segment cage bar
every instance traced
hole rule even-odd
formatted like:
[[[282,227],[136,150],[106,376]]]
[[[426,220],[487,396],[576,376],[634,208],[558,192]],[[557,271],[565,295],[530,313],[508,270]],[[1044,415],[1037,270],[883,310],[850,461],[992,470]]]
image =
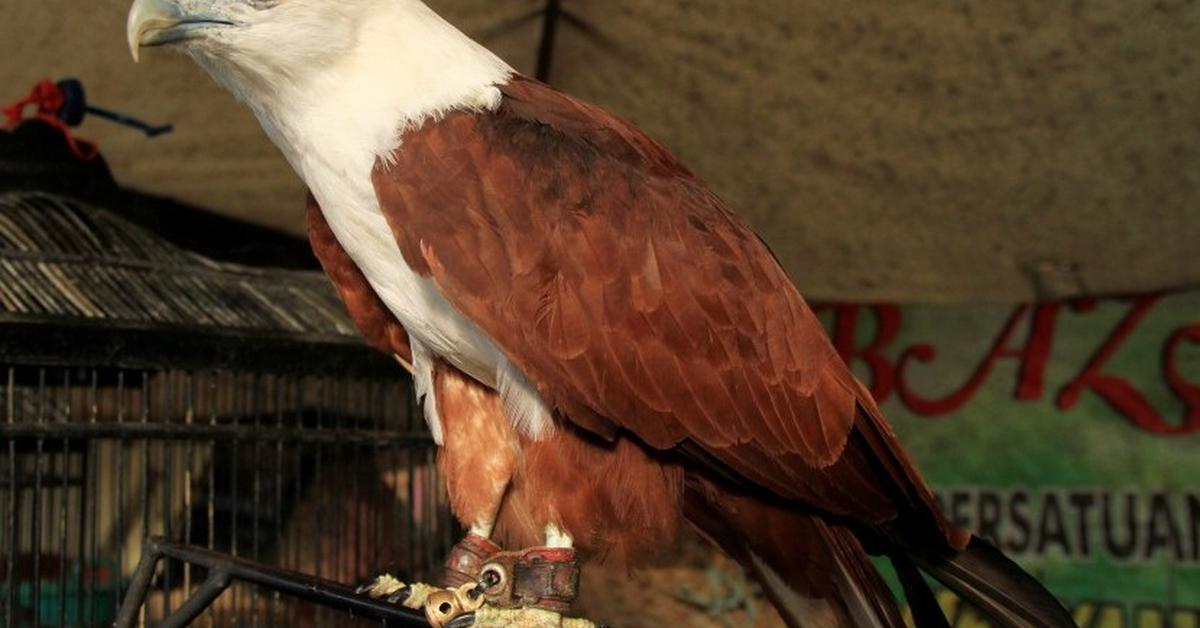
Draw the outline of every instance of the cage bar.
[[[350,586],[371,573],[402,567],[406,575],[430,575],[455,534],[433,463],[433,444],[423,421],[415,420],[408,376],[390,359],[363,345],[324,278],[314,273],[245,267],[208,261],[122,219],[118,212],[43,192],[0,193],[0,424],[0,621],[5,627],[111,625],[151,534],[165,537],[164,543],[199,546]],[[207,626],[311,625],[344,626],[364,622],[241,582],[220,586],[211,569],[192,563],[161,560],[147,577],[145,603],[137,610],[136,625],[158,625],[168,617],[186,617]]]

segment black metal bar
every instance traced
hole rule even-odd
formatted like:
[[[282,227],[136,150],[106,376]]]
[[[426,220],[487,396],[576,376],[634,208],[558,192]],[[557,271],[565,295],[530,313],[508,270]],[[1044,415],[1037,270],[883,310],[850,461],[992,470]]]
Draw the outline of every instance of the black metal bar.
[[[217,452],[216,441],[209,439],[208,444],[209,451],[208,476],[208,490],[206,500],[207,534],[207,547],[210,551],[214,549],[216,520],[215,513],[215,507],[216,485],[215,472]],[[212,406],[209,419],[209,426],[215,426],[220,409],[220,392],[226,388],[220,385],[220,372],[212,374]],[[209,628],[213,628],[215,624],[214,614],[211,609],[207,616]]]
[[[388,466],[394,475],[394,482],[388,502],[391,508],[389,527],[393,529],[401,529],[402,518],[401,509],[402,505],[401,498],[401,450],[399,445],[393,442],[388,449],[389,454],[388,461]],[[405,539],[398,539],[395,534],[387,536],[389,555],[394,556],[404,550]],[[405,537],[411,536],[411,531],[406,530]],[[409,569],[406,573],[414,573]]]
[[[183,543],[192,544],[192,503],[194,459],[194,439],[188,439],[185,444],[185,454],[183,524],[184,528],[183,537]],[[196,397],[195,393],[196,381],[193,373],[189,372],[186,375],[184,394],[185,417],[184,422],[190,428],[194,425]],[[185,564],[183,575],[184,595],[190,598],[192,593],[191,572],[191,564]]]
[[[230,501],[231,535],[230,552],[234,557],[238,557],[238,516],[240,508],[239,493],[239,482],[240,442],[236,437],[230,446],[231,456],[231,497]],[[242,405],[248,393],[244,390],[246,377],[235,376],[232,400],[232,406],[238,414],[244,414],[244,409]],[[235,628],[240,624],[239,587],[234,586],[231,595],[234,612],[232,613],[231,622]]]
[[[258,439],[253,442],[253,472],[251,506],[251,556],[256,561],[261,560],[259,532],[261,527],[259,519],[260,513],[259,505],[261,497],[261,472],[262,464],[261,443]],[[253,381],[251,407],[254,417],[254,428],[257,433],[261,427],[261,414],[260,409],[265,409],[263,405],[264,397],[269,397],[269,393],[264,390],[273,382],[274,378],[256,375]],[[251,589],[251,626],[260,626],[258,589]]]
[[[90,547],[90,560],[86,562],[86,568],[93,570],[98,569],[98,513],[99,493],[99,461],[100,453],[97,443],[90,441],[86,444],[83,471],[85,478],[85,487],[81,499],[82,520],[81,531],[81,547]],[[97,369],[91,369],[90,374],[90,382],[88,396],[89,423],[96,423],[98,416],[98,381],[99,375]],[[86,581],[86,591],[85,600],[87,611],[83,625],[92,626],[95,622],[95,577],[88,577]],[[81,588],[83,585],[85,569],[80,569]],[[81,561],[88,554],[81,549],[80,553]],[[86,534],[89,545],[82,541]]]
[[[353,515],[353,529],[351,533],[352,540],[350,544],[354,551],[353,559],[348,562],[352,567],[351,581],[357,581],[361,576],[361,567],[360,563],[362,534],[362,511],[363,502],[360,491],[360,484],[361,466],[356,466],[351,472]],[[358,443],[354,443],[350,445],[352,457],[356,460],[363,460],[363,454]],[[351,397],[348,401],[347,408],[353,400],[357,386],[350,389]]]
[[[160,442],[158,447],[160,459],[160,491],[162,507],[161,523],[164,537],[169,539],[174,538],[172,522],[172,508],[173,504],[171,487],[174,481],[175,462],[167,442]],[[164,373],[159,380],[159,402],[155,410],[161,415],[155,419],[163,424],[169,424],[175,412],[173,391],[174,377],[169,373]],[[171,615],[171,594],[172,586],[170,570],[164,570],[162,581],[164,617]],[[149,535],[149,529],[143,533]]]
[[[41,477],[44,442],[41,438],[36,441],[36,457],[34,461],[34,484],[31,529],[32,541],[31,545],[33,554],[33,602],[32,606],[35,610],[34,617],[34,628],[41,628],[41,586],[42,582],[41,571],[41,529],[42,525],[41,504]],[[45,368],[40,368],[38,379],[38,398],[37,421],[42,422],[45,418]]]
[[[342,569],[344,558],[341,550],[345,547],[344,530],[344,488],[345,478],[344,474],[336,473],[331,480],[335,486],[335,496],[337,508],[337,515],[333,519],[332,542],[331,549],[333,565],[333,580],[339,580],[343,578]],[[341,380],[334,388],[334,401],[335,407],[345,409],[345,389],[347,384]],[[333,443],[333,458],[339,466],[346,458],[341,438]],[[335,413],[333,419],[336,425],[344,425],[344,417],[342,413]]]
[[[231,581],[228,573],[223,570],[210,570],[208,577],[186,601],[173,613],[164,618],[162,622],[158,624],[158,628],[181,628],[189,625],[227,589]],[[189,561],[184,565],[191,565]]]
[[[116,445],[117,462],[116,489],[117,501],[115,513],[116,517],[117,571],[116,586],[114,587],[115,603],[119,604],[122,598],[123,593],[122,589],[125,551],[125,530],[124,526],[125,496],[125,463],[125,449],[127,441],[123,435]],[[123,424],[125,416],[125,371],[119,371],[117,378],[117,424]]]
[[[62,452],[59,456],[61,463],[62,480],[59,499],[59,567],[58,594],[61,601],[58,611],[58,625],[62,628],[66,626],[66,601],[68,597],[66,589],[67,569],[68,515],[67,503],[68,504],[70,466],[69,439],[64,438]],[[67,405],[66,414],[63,418],[64,423],[70,421],[70,403],[69,394],[64,394],[60,400]],[[70,371],[66,370],[64,374],[63,389],[64,393],[70,390]]]
[[[257,330],[228,330],[216,328],[210,333],[198,333],[193,328],[169,323],[126,324],[114,319],[70,319],[66,314],[56,317],[52,324],[31,315],[19,316],[0,311],[0,344],[7,362],[67,367],[90,366],[156,370],[166,368],[232,368],[294,373],[338,373],[339,377],[354,374],[364,377],[403,377],[394,360],[369,347],[357,335],[311,337]]]
[[[301,443],[352,443],[382,447],[393,443],[405,445],[426,445],[431,442],[428,434],[417,431],[383,431],[379,433],[355,429],[328,428],[319,431],[270,426],[255,427],[243,425],[197,425],[150,423],[98,423],[58,423],[50,425],[34,423],[0,423],[0,438],[27,439],[64,438],[68,440],[83,439],[185,440],[191,439],[225,441]]]
[[[423,495],[426,502],[422,510],[425,515],[421,538],[425,540],[433,538],[437,519],[437,493],[436,478],[432,471],[436,466],[435,461],[436,451],[428,447],[424,451],[425,458],[422,475],[425,481]],[[424,566],[426,574],[432,573],[436,559],[435,554],[436,550],[434,544],[426,541],[421,544],[425,549],[425,557]]]
[[[43,472],[41,479],[41,483],[49,487],[56,483],[64,483],[62,475],[58,470],[59,465],[54,463],[57,459],[56,454],[49,451],[43,451],[44,455],[50,460],[50,472]],[[15,485],[19,489],[27,489],[33,487],[35,483],[31,477],[18,474]],[[68,477],[65,483],[68,487],[81,485],[81,481],[72,480]],[[46,531],[51,534],[56,528],[51,527]],[[49,524],[53,526],[55,520],[52,516]],[[47,492],[53,492],[48,487]],[[19,442],[17,439],[12,442]]]
[[[384,522],[385,512],[387,503],[384,490],[386,484],[381,481],[381,471],[384,467],[386,459],[386,449],[380,448],[372,452],[370,469],[371,485],[373,489],[372,501],[374,505],[370,512],[370,530],[369,537],[372,546],[385,553],[384,557],[390,555],[391,548],[387,546]],[[368,382],[368,400],[367,407],[375,409],[373,430],[376,434],[383,429],[383,423],[385,419],[386,399],[381,393],[381,387]],[[384,566],[376,562],[371,565],[372,571]]]
[[[318,577],[325,577],[324,550],[324,517],[317,516],[315,520],[316,532],[314,536],[316,548],[316,573]],[[324,409],[326,401],[327,389],[327,379],[321,378],[318,385],[318,398],[316,424],[317,433],[321,433],[324,429]],[[313,485],[321,488],[322,474],[322,460],[324,448],[322,442],[317,442],[314,447],[315,451],[315,467],[313,477]],[[324,618],[323,608],[317,608],[317,626],[322,626]]]
[[[295,462],[294,480],[292,490],[293,497],[292,506],[297,512],[300,507],[302,496],[301,486],[303,478],[304,447],[302,443],[294,452]],[[290,566],[294,569],[299,567],[301,559],[301,549],[303,544],[299,542],[292,542],[290,552],[292,558]],[[288,610],[288,626],[296,626],[298,613],[297,604],[290,604]],[[293,539],[303,539],[303,529],[304,523],[293,517],[293,524],[297,529],[293,533]],[[296,400],[301,399],[304,383],[302,379],[296,390]],[[297,415],[297,424],[302,424],[302,416]]]
[[[10,441],[8,449],[9,465],[9,476],[10,480],[8,490],[7,527],[8,532],[6,540],[8,544],[6,576],[5,582],[6,586],[7,598],[5,610],[6,614],[6,626],[14,626],[14,613],[16,589],[15,560],[18,547],[17,530],[17,490],[15,482],[16,466],[16,451],[15,442]]]
[[[17,532],[16,442],[10,439],[8,448],[9,460],[9,481],[7,523],[9,548],[6,575],[7,582],[6,626],[10,627],[15,626],[14,619],[16,596],[15,577],[15,557],[18,549]],[[15,368],[9,367],[7,371],[5,410],[9,426],[15,422]]]
[[[142,456],[141,470],[142,488],[140,501],[142,517],[142,535],[147,536],[151,535],[150,504],[150,444],[149,440],[142,440],[141,445]],[[141,376],[141,398],[140,420],[142,425],[149,424],[149,373],[143,372]],[[149,619],[149,611],[147,611],[147,622]]]
[[[537,56],[536,79],[545,82],[549,81],[555,49],[555,43],[559,19],[562,12],[560,0],[547,0],[543,18],[543,28]]]
[[[89,452],[85,472],[90,480],[89,490],[84,500],[88,514],[88,520],[91,525],[85,524],[84,528],[88,533],[91,559],[88,563],[88,568],[94,573],[99,568],[98,517],[98,506],[100,499],[100,485],[99,464],[100,452],[95,443],[89,443]],[[96,602],[96,579],[94,575],[86,579],[87,587],[86,600],[88,611],[85,625],[94,625]]]
[[[148,591],[158,561],[165,557],[187,562],[207,569],[210,573],[219,572],[227,578],[267,588],[293,597],[369,619],[384,621],[389,626],[404,628],[428,628],[429,624],[422,612],[357,594],[344,585],[312,576],[275,568],[244,559],[216,553],[201,548],[171,543],[159,538],[151,537],[143,544],[144,552],[133,579],[129,593],[122,604],[114,628],[131,628]],[[213,595],[208,603],[217,598]]]
[[[143,553],[136,568],[124,600],[120,607],[114,624],[115,628],[132,628],[150,587],[157,564],[162,555],[157,546],[149,542],[143,543]]]
[[[407,573],[415,573],[416,557],[416,549],[415,510],[417,506],[415,502],[415,465],[414,460],[416,453],[415,448],[405,447],[403,452],[406,488],[405,486],[406,503],[404,525],[403,529],[408,532],[404,541],[405,569]],[[408,430],[414,430],[423,416],[415,395],[410,387],[410,394],[406,399],[406,425]]]
[[[169,133],[174,129],[172,124],[153,125],[128,115],[117,112],[104,108],[89,105],[84,108],[88,113],[143,132],[148,137],[152,138],[164,134]]]
[[[275,542],[275,556],[277,564],[286,565],[286,560],[281,549],[283,541],[283,515],[284,451],[282,441],[276,441],[274,460],[275,464],[274,526]],[[278,387],[276,393],[276,428],[282,430],[284,423],[284,400],[288,385],[296,386],[296,383],[283,377],[283,384]],[[268,625],[272,627],[276,626],[279,597],[278,593],[271,596],[269,620]]]

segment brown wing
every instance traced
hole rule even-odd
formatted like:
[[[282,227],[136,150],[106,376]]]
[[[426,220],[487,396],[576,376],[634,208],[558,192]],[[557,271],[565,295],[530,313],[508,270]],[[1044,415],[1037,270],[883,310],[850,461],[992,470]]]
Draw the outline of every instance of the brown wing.
[[[662,450],[688,441],[747,479],[782,496],[804,500],[818,507],[879,521],[896,515],[895,499],[878,480],[879,463],[866,445],[846,453],[851,430],[863,422],[891,448],[896,446],[866,393],[834,352],[820,324],[769,250],[747,225],[661,146],[617,117],[530,80],[518,79],[503,87],[504,101],[494,113],[456,112],[405,135],[391,165],[376,165],[375,188],[407,262],[418,272],[431,275],[450,301],[489,334],[559,413],[601,434],[622,428]],[[902,487],[917,485],[921,501],[930,500],[918,478],[900,477]],[[901,476],[912,470],[901,456]]]

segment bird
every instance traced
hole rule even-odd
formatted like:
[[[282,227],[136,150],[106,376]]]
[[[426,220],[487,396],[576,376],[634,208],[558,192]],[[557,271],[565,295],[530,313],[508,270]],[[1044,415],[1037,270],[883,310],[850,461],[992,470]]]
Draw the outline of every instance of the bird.
[[[668,548],[689,525],[755,575],[789,627],[903,626],[898,603],[869,557],[889,557],[920,625],[946,626],[921,572],[931,575],[1004,626],[1074,626],[1056,597],[994,547],[949,522],[870,394],[835,351],[815,314],[770,249],[753,228],[665,146],[614,113],[523,75],[417,0],[135,0],[126,31],[135,61],[143,47],[170,46],[186,54],[251,111],[308,189],[307,224],[314,251],[364,338],[408,367],[432,435],[453,511],[469,533],[448,559],[448,582],[469,587],[495,555],[566,570],[580,557],[640,564]],[[570,607],[571,583],[542,590],[552,611]]]

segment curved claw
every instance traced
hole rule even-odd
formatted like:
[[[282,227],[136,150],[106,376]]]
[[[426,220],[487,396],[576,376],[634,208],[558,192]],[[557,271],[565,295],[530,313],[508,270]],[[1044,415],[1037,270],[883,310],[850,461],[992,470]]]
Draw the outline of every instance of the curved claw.
[[[377,576],[368,581],[361,584],[355,588],[355,594],[364,595],[377,599],[390,597],[401,590],[407,589],[410,587],[390,574],[384,573]]]
[[[380,597],[375,592],[378,588],[379,579],[384,576],[380,576],[359,584],[354,590],[355,594],[361,595],[365,595],[369,597]]]
[[[391,604],[403,604],[412,594],[412,587],[407,585],[385,597],[385,601]]]
[[[471,612],[462,615],[456,618],[447,624],[446,624],[445,628],[472,628],[475,622],[475,612]]]

